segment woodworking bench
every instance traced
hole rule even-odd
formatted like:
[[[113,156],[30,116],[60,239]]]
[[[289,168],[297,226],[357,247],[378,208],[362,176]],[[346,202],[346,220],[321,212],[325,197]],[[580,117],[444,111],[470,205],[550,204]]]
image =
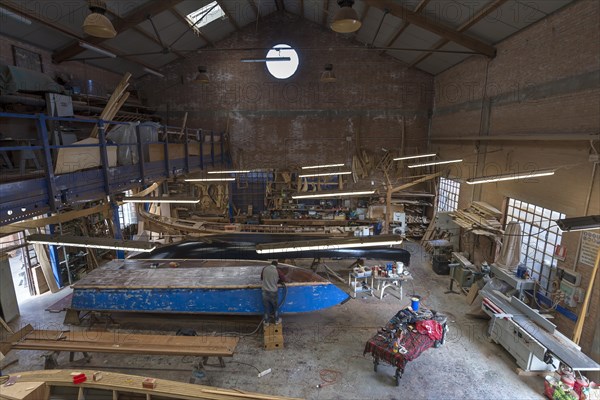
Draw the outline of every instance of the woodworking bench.
[[[98,352],[124,354],[140,354],[202,357],[202,361],[197,363],[194,368],[200,368],[207,363],[208,357],[218,357],[220,367],[226,367],[222,357],[232,357],[239,341],[239,337],[219,336],[180,336],[166,335],[136,334],[120,331],[102,331],[80,330],[63,331],[43,330],[34,330],[30,324],[0,342],[0,353],[5,354],[12,349],[19,350],[49,350],[54,353],[46,356],[46,365],[50,370],[57,367],[56,358],[61,351],[70,351],[70,361],[73,361],[74,352],[83,352],[85,362],[90,360],[89,352]]]
[[[397,387],[408,362],[417,358],[426,350],[432,347],[438,347],[444,343],[446,328],[446,317],[433,311],[422,309],[415,313],[410,307],[401,310],[375,335],[366,342],[363,355],[370,353],[373,358],[374,371],[376,372],[381,361],[396,367],[396,371],[394,376]]]

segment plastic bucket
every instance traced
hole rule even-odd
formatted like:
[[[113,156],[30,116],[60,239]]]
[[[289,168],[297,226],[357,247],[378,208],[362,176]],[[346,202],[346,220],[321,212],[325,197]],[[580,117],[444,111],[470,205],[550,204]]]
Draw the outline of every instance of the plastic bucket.
[[[420,296],[412,296],[411,299],[411,306],[412,310],[416,312],[417,311],[419,310],[420,302]]]

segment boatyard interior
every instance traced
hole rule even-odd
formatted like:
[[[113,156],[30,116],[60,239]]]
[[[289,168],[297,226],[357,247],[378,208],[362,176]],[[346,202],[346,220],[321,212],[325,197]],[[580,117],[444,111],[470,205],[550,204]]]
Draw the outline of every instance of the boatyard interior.
[[[600,399],[599,263],[600,259],[600,4],[593,0],[211,0],[40,1],[0,0],[0,399],[400,399]],[[269,293],[277,298],[273,309],[269,305]]]

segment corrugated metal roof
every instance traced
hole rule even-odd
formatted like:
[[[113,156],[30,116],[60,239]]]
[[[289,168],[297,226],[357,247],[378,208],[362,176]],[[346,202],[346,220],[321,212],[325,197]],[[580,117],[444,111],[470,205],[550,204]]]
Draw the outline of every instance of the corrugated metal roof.
[[[128,69],[136,76],[142,75],[146,66],[157,70],[191,51],[217,43],[243,27],[255,23],[260,30],[262,20],[278,10],[276,1],[238,0],[218,0],[228,16],[216,20],[203,27],[196,33],[185,19],[187,14],[211,3],[211,0],[170,0],[172,2],[153,0],[106,1],[109,19],[126,18],[133,14],[142,15],[148,7],[162,3],[173,7],[148,15],[158,30],[158,37],[149,19],[118,33],[116,38],[97,43],[98,47],[106,46],[125,57],[98,59],[100,55],[86,50],[73,58],[90,58],[89,63],[120,73]],[[87,38],[82,29],[82,22],[89,13],[87,0],[26,1],[2,0],[4,6],[19,9],[28,14],[41,16],[53,24],[55,28],[33,18],[29,25],[4,16],[0,25],[0,34],[16,38],[55,52]],[[506,0],[503,4],[462,33],[489,45],[494,45],[575,0]],[[400,4],[411,11],[426,3],[420,13],[431,21],[456,30],[462,27],[479,11],[500,0],[407,0],[388,4]],[[358,42],[372,47],[386,47],[407,22],[402,17],[367,4],[369,0],[356,0],[354,6],[362,20],[362,28],[351,36]],[[429,30],[411,24],[393,41],[387,54],[410,66],[443,38]],[[330,23],[339,7],[336,0],[281,0],[286,13],[302,16],[309,21],[322,25]],[[414,66],[435,75],[464,60],[470,54],[434,52]],[[440,50],[468,53],[474,52],[454,42],[448,42]]]

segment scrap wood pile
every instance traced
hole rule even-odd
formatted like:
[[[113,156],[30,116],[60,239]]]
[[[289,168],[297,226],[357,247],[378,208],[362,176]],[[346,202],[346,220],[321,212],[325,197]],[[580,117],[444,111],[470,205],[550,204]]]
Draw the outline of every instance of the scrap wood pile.
[[[455,222],[461,227],[477,235],[484,235],[494,237],[504,234],[500,220],[502,213],[492,206],[484,202],[477,201],[472,203],[467,209],[454,211],[450,214]]]

